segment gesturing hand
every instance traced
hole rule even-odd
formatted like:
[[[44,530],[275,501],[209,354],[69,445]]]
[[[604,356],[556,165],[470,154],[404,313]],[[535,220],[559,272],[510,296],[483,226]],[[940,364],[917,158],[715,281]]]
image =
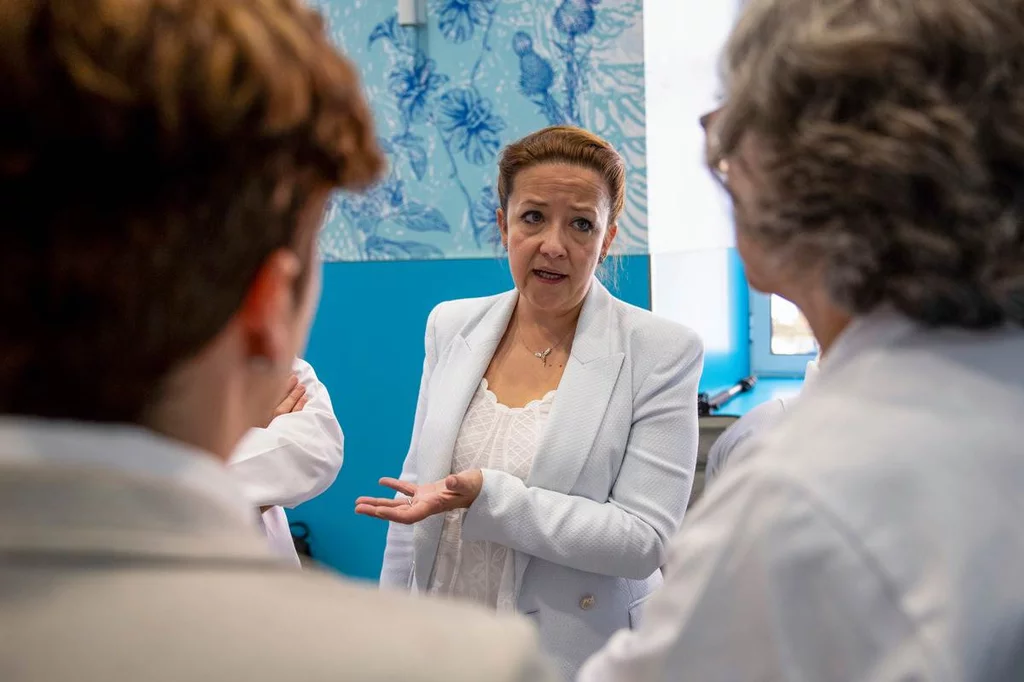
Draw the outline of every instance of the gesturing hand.
[[[481,470],[470,470],[455,475],[451,475],[439,481],[419,485],[391,478],[381,478],[379,483],[407,496],[403,498],[383,498],[361,497],[356,500],[356,513],[404,524],[412,524],[439,513],[461,508],[468,508],[479,495],[483,484],[483,476]]]

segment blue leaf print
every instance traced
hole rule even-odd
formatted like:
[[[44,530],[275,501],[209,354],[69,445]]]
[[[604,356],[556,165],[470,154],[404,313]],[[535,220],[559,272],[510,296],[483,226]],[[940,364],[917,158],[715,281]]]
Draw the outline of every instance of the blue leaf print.
[[[403,182],[395,176],[393,171],[391,175],[384,183],[380,184],[380,191],[383,197],[383,201],[391,208],[400,208],[404,203],[404,189]]]
[[[422,180],[426,173],[428,162],[427,151],[422,147],[407,147],[410,165],[417,180]]]
[[[393,143],[401,147],[406,152],[411,167],[415,176],[418,181],[422,180],[426,173],[428,161],[428,157],[423,138],[411,133],[407,133],[393,138]]]
[[[336,207],[346,220],[350,224],[358,231],[365,234],[371,234],[375,232],[384,215],[383,203],[373,193],[365,195],[343,193],[336,196]]]
[[[397,242],[403,250],[407,253],[409,258],[421,260],[436,259],[444,259],[444,253],[438,248],[428,244],[410,241]]]
[[[431,96],[449,81],[447,75],[435,73],[436,65],[435,61],[426,57],[423,52],[418,50],[411,64],[397,67],[388,75],[388,88],[398,101],[399,108],[407,123],[420,123],[426,120],[428,103]]]
[[[401,52],[412,55],[415,48],[409,33],[406,28],[399,25],[397,21],[397,14],[392,14],[387,20],[376,25],[372,31],[368,39],[368,47],[372,47],[378,40],[383,40],[389,43],[395,48]]]
[[[392,216],[392,220],[409,230],[419,232],[451,232],[450,227],[444,215],[437,209],[411,200],[403,206],[401,210]]]
[[[449,42],[462,43],[472,39],[476,28],[485,26],[498,1],[499,0],[435,0],[432,7],[439,17],[439,26],[442,34]]]
[[[374,235],[367,238],[365,245],[366,254],[370,260],[419,259],[439,259],[444,257],[443,251],[431,245],[410,241],[394,241]]]
[[[386,154],[393,154],[395,150],[391,142],[387,139],[382,137],[378,137],[377,140],[378,145],[382,151]]]
[[[487,186],[481,189],[478,199],[473,203],[470,213],[475,240],[478,246],[485,244],[496,244],[500,242],[500,234],[497,222],[496,212],[500,205],[496,189],[492,186]]]
[[[475,165],[485,165],[493,160],[500,146],[499,134],[505,127],[505,123],[500,117],[493,113],[490,101],[482,97],[475,88],[457,88],[446,93],[439,98],[438,124],[447,141],[458,151],[464,154],[467,161]]]
[[[377,40],[387,40],[393,44],[397,42],[397,16],[394,15],[387,20],[376,25],[369,36],[368,43],[368,47],[372,47]]]
[[[391,138],[393,143],[402,147],[421,146],[425,143],[423,138],[411,132],[407,132]]]

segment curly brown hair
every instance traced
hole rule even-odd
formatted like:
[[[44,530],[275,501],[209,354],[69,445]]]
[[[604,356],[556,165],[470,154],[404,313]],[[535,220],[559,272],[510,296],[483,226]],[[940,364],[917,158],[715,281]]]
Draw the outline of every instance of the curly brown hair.
[[[726,48],[722,65],[727,102],[715,119],[718,147],[709,159],[714,168],[735,152],[748,132],[766,152],[757,170],[763,184],[754,222],[740,229],[797,265],[819,264],[832,300],[855,314],[889,304],[927,326],[986,328],[1011,322],[1024,325],[1024,0],[752,0],[746,4]]]
[[[355,70],[332,46],[319,16],[294,0],[3,0],[0,20],[0,306],[0,413],[108,421],[138,421],[158,396],[167,374],[210,342],[236,312],[260,267],[275,250],[292,247],[305,263],[315,231],[298,227],[314,195],[331,187],[359,189],[377,179],[384,165]]]

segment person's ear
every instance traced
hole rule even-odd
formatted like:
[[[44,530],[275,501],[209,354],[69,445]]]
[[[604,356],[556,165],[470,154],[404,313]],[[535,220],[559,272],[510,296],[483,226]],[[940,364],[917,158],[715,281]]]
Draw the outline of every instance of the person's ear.
[[[503,246],[507,251],[508,247],[508,225],[505,213],[503,209],[499,207],[496,210],[496,219],[500,234],[501,242]]]
[[[609,225],[603,240],[601,253],[599,261],[603,262],[606,258],[617,234],[617,222],[616,222]]]
[[[296,295],[297,281],[302,269],[299,257],[290,249],[279,249],[270,254],[257,272],[242,303],[239,315],[250,361],[274,366],[289,365],[293,359],[293,327],[298,304]]]

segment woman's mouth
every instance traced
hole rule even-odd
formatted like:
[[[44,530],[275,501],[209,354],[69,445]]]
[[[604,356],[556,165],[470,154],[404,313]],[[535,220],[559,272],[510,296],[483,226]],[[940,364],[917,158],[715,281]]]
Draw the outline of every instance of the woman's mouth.
[[[540,269],[534,269],[532,272],[536,278],[545,283],[553,284],[558,283],[567,278],[566,274]]]

